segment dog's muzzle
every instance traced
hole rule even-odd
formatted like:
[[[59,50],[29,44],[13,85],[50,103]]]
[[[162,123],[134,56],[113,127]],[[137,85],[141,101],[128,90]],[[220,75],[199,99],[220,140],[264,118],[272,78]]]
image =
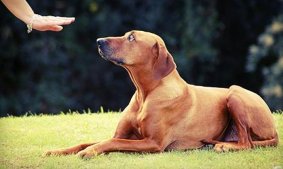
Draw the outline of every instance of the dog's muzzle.
[[[105,52],[108,50],[106,48],[107,44],[107,40],[103,38],[99,38],[98,40],[97,38],[97,42],[98,50],[99,54],[103,57],[101,58],[107,59],[107,56]]]
[[[98,40],[97,38],[98,51],[101,56],[103,59],[111,61],[115,63],[115,64],[122,65],[124,64],[123,59],[115,58],[117,57],[113,56],[113,51],[109,46],[108,41],[104,38],[99,38]]]

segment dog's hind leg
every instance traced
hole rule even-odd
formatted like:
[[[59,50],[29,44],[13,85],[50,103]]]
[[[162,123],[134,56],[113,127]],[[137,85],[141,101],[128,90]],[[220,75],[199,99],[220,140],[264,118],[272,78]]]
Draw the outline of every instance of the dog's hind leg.
[[[242,98],[241,94],[239,94],[237,90],[233,89],[231,86],[227,97],[227,107],[230,114],[234,123],[236,126],[238,136],[238,140],[235,142],[222,142],[215,144],[214,150],[218,152],[233,150],[237,150],[248,149],[252,147],[252,142],[250,134],[250,130],[248,112],[247,108]]]
[[[237,141],[233,142],[222,142],[215,144],[214,149],[219,152],[223,151],[236,150],[240,150],[252,148],[255,146],[276,146],[278,143],[278,138],[273,119],[270,109],[268,107],[261,97],[256,94],[241,87],[237,86],[231,86],[228,93],[227,98],[227,107],[229,112],[236,127],[238,137]]]

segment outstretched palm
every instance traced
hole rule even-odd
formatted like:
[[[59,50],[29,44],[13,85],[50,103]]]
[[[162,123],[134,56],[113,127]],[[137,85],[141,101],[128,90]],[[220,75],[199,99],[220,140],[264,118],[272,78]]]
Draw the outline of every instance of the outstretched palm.
[[[63,25],[67,25],[72,23],[76,19],[73,17],[69,17],[47,16],[35,15],[32,22],[32,29],[34,29],[40,31],[61,31],[63,29]]]

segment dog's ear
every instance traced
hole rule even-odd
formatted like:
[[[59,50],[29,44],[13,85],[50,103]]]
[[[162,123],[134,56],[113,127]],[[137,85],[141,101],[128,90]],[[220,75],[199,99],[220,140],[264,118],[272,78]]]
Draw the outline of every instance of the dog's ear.
[[[155,56],[154,59],[155,59],[153,65],[153,69],[154,77],[158,79],[161,79],[166,76],[172,71],[176,68],[176,64],[174,62],[172,55],[167,51],[166,47],[161,44],[160,44],[157,42],[156,42],[152,49],[153,55]]]

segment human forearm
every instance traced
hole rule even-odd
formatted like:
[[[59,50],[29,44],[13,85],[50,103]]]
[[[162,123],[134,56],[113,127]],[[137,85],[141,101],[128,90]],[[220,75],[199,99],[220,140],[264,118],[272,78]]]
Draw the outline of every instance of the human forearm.
[[[4,4],[10,11],[12,13],[18,18],[27,24],[31,21],[34,14],[34,13],[32,9],[26,1],[27,0],[1,0]]]
[[[1,0],[3,3],[9,10],[12,13],[19,19],[23,21],[23,22],[27,24],[28,30],[27,32],[29,33],[34,29],[40,31],[60,31],[62,30],[64,25],[68,25],[75,21],[75,18],[73,17],[43,16],[34,13],[32,9],[29,5],[26,0]]]

